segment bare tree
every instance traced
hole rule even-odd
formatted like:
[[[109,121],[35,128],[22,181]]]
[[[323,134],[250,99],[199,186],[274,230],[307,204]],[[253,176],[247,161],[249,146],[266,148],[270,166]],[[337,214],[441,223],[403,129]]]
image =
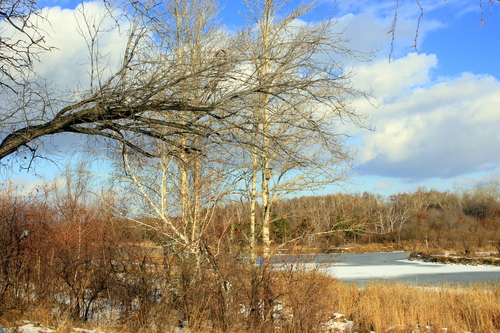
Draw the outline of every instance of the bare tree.
[[[220,149],[214,146],[224,130],[214,105],[214,112],[199,113],[183,110],[173,113],[166,113],[159,110],[151,111],[151,115],[158,121],[150,125],[149,129],[163,136],[148,138],[140,137],[134,138],[134,147],[148,147],[148,154],[137,154],[137,149],[131,149],[130,145],[122,144],[117,155],[118,181],[127,185],[138,202],[134,218],[140,223],[164,236],[166,243],[172,245],[182,253],[198,254],[201,247],[201,237],[212,218],[213,211],[220,199],[220,192],[226,192],[219,188],[229,176],[229,171],[224,170]],[[162,10],[157,6],[158,32],[164,34],[170,53],[176,64],[185,71],[191,73],[202,73],[206,68],[220,64],[222,69],[226,61],[225,52],[221,50],[224,34],[215,26],[215,16],[217,12],[217,4],[213,1],[200,2],[188,0],[179,0],[166,3]],[[219,83],[217,73],[211,70],[211,81],[203,75],[194,75],[179,83],[178,98],[194,105],[212,104],[211,100],[217,99],[222,89],[215,89]],[[207,131],[215,130],[222,131],[214,138],[208,138]],[[170,131],[168,124],[178,124],[179,129],[175,134]],[[200,128],[198,132],[188,130],[192,127]]]
[[[35,0],[2,0],[0,3],[0,29],[1,33],[0,44],[0,92],[8,92],[15,93],[19,87],[25,83],[24,81],[32,69],[33,64],[38,58],[39,53],[49,49],[44,40],[44,32],[36,25],[37,19],[43,19]]]
[[[262,227],[265,257],[269,257],[271,209],[272,203],[287,194],[345,180],[344,169],[349,166],[350,154],[346,148],[344,130],[336,129],[344,122],[364,127],[363,119],[349,104],[364,94],[349,85],[350,73],[339,60],[343,57],[363,56],[346,47],[340,33],[334,30],[334,20],[329,20],[315,24],[307,24],[299,19],[315,5],[311,2],[282,17],[280,10],[286,1],[245,1],[249,11],[250,23],[246,31],[231,35],[218,28],[212,14],[217,4],[210,2],[204,5],[188,0],[168,1],[149,0],[145,1],[127,1],[112,7],[108,2],[104,11],[99,16],[88,12],[85,6],[80,7],[82,19],[78,29],[89,45],[88,85],[66,93],[55,91],[35,80],[25,87],[22,92],[1,104],[1,122],[0,160],[23,149],[33,158],[46,136],[64,133],[75,133],[108,139],[110,151],[120,150],[122,163],[130,179],[148,201],[152,194],[150,186],[142,189],[139,168],[151,167],[141,156],[152,158],[169,180],[176,178],[184,224],[190,219],[192,226],[200,220],[203,182],[199,178],[210,173],[210,169],[230,154],[238,157],[240,172],[233,171],[232,166],[217,174],[228,184],[248,170],[252,190],[250,194],[252,226],[256,224],[255,209],[259,197],[263,208]],[[118,31],[126,37],[119,61],[112,60],[100,47],[99,40],[103,35]],[[163,208],[167,191],[154,206],[159,216],[171,217]]]
[[[211,68],[207,75],[193,75],[179,84],[178,98],[194,105],[212,105],[214,110],[203,113],[195,113],[188,110],[180,110],[174,113],[167,113],[155,110],[155,117],[160,121],[150,126],[169,139],[142,136],[134,138],[134,145],[138,147],[148,147],[150,155],[138,154],[136,150],[122,143],[117,155],[118,172],[115,179],[124,186],[125,194],[133,198],[132,211],[126,217],[153,231],[163,248],[166,256],[174,257],[178,274],[176,288],[184,317],[188,322],[193,312],[194,297],[200,297],[194,293],[201,281],[203,260],[202,253],[207,254],[205,258],[214,256],[206,241],[205,232],[212,226],[217,208],[223,204],[232,187],[234,175],[227,156],[226,138],[230,137],[230,119],[234,113],[231,98],[225,103],[217,102],[231,89],[239,90],[237,79],[227,77],[229,72],[236,77],[241,77],[235,69],[238,59],[232,60],[227,49],[229,38],[217,25],[215,19],[218,9],[216,1],[177,0],[165,3],[162,9],[158,5],[156,18],[160,20],[159,27],[168,42],[169,57],[175,60],[176,66],[190,73],[203,73],[206,68]],[[174,123],[187,128],[194,126],[200,131],[182,130],[172,133],[166,123]],[[222,281],[219,288],[223,294],[228,290]]]
[[[187,133],[207,137],[215,132],[197,121],[209,117],[222,122],[236,112],[232,106],[244,97],[264,89],[262,83],[241,74],[245,61],[238,52],[241,44],[240,36],[224,36],[209,42],[212,53],[204,53],[204,61],[195,66],[191,63],[180,61],[180,57],[189,49],[190,44],[179,45],[187,49],[179,54],[179,46],[171,43],[183,30],[165,29],[169,13],[160,1],[150,0],[141,2],[133,1],[122,3],[115,7],[108,6],[104,18],[84,14],[85,22],[81,24],[80,29],[89,44],[90,61],[88,67],[90,86],[69,92],[59,92],[38,81],[31,81],[16,95],[6,96],[0,111],[1,119],[0,160],[22,149],[35,158],[44,137],[62,133],[73,133],[99,137],[123,144],[147,156],[158,156],[145,146],[139,146],[134,140],[143,136],[162,141],[174,146],[181,144],[172,137]],[[99,36],[116,31],[127,37],[121,52],[122,56],[117,65],[99,47]],[[199,92],[201,97],[194,100],[187,98],[185,92],[191,90],[193,81],[204,86]],[[182,120],[173,121],[161,115],[174,113]],[[112,25],[101,29],[103,20]]]
[[[255,208],[259,196],[262,204],[262,238],[265,258],[269,258],[271,242],[270,238],[271,204],[284,196],[293,192],[309,190],[345,180],[345,170],[349,167],[350,155],[345,143],[345,134],[336,132],[340,123],[349,122],[357,126],[364,126],[363,117],[348,105],[355,99],[365,95],[353,88],[348,81],[352,73],[345,70],[339,59],[343,57],[360,57],[365,56],[346,47],[340,33],[334,30],[335,21],[331,20],[308,25],[299,18],[313,8],[314,1],[303,5],[287,15],[281,16],[280,10],[286,2],[273,0],[257,1],[247,0],[246,4],[252,21],[258,28],[249,28],[254,43],[247,50],[258,79],[267,88],[257,93],[249,106],[251,112],[248,117],[253,120],[253,141],[256,146],[251,146],[252,163],[250,200],[251,210],[251,227],[256,223]],[[251,234],[251,249],[255,240]]]

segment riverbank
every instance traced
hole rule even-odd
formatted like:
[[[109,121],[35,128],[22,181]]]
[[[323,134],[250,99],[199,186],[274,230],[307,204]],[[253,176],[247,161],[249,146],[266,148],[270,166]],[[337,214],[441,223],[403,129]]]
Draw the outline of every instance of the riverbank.
[[[379,253],[404,252],[408,253],[407,259],[411,261],[418,261],[432,263],[452,264],[473,265],[479,265],[500,266],[500,251],[492,251],[492,247],[479,248],[474,251],[470,251],[467,255],[462,251],[447,250],[439,249],[424,249],[420,246],[413,244],[388,245],[376,243],[362,245],[356,244],[347,244],[344,246],[330,247],[326,249],[322,249],[309,247],[303,247],[299,249],[277,249],[276,253],[298,257],[308,255],[312,256],[354,254]]]
[[[451,253],[437,254],[430,253],[426,252],[413,252],[408,255],[408,260],[413,261],[419,261],[433,263],[452,264],[475,265],[479,265],[500,266],[500,258],[497,257],[499,253],[484,253],[486,252],[475,253],[470,256],[463,256]]]

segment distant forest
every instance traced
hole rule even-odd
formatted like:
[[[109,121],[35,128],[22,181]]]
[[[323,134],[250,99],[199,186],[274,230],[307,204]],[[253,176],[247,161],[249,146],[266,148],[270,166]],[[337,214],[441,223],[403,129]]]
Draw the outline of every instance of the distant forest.
[[[281,201],[274,209],[276,219],[273,223],[273,229],[276,242],[283,242],[305,233],[317,236],[308,238],[325,251],[350,243],[366,244],[371,243],[397,244],[401,246],[410,245],[414,246],[421,245],[430,248],[454,249],[468,254],[475,248],[495,248],[500,252],[500,205],[499,188],[493,184],[467,189],[460,189],[455,192],[420,189],[411,193],[399,193],[386,197],[366,192],[359,194],[335,194],[323,196],[303,197]]]

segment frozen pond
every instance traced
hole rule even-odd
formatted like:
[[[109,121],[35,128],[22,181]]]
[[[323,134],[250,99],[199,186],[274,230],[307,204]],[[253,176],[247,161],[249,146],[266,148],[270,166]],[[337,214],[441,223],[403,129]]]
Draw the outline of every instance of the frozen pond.
[[[408,252],[392,252],[388,253],[339,254],[300,256],[293,256],[303,262],[308,266],[316,265],[319,263],[325,263],[323,270],[347,282],[365,283],[373,280],[392,281],[398,281],[421,284],[430,283],[459,283],[464,284],[481,281],[500,282],[500,267],[426,263],[406,260]],[[278,256],[286,261],[292,260],[292,256]]]

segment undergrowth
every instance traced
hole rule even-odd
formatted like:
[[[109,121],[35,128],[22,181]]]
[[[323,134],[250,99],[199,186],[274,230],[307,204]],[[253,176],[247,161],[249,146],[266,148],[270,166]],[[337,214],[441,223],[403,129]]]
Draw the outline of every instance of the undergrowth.
[[[19,311],[3,311],[1,318],[2,327],[13,327],[22,319],[31,320],[57,328],[57,332],[69,332],[70,327],[99,328],[107,333],[118,332],[188,332],[331,332],[323,325],[337,313],[343,313],[346,319],[353,322],[353,332],[440,332],[444,328],[449,332],[500,332],[500,284],[480,283],[468,285],[418,286],[408,284],[375,282],[362,286],[344,283],[322,273],[317,269],[308,271],[291,266],[272,271],[267,267],[231,266],[230,270],[233,276],[230,291],[224,295],[226,303],[221,303],[221,294],[214,293],[213,280],[191,288],[194,296],[191,300],[189,319],[171,302],[160,302],[150,309],[148,320],[139,321],[131,317],[120,321],[102,321],[96,320],[83,323],[67,317],[56,317],[49,307]]]

